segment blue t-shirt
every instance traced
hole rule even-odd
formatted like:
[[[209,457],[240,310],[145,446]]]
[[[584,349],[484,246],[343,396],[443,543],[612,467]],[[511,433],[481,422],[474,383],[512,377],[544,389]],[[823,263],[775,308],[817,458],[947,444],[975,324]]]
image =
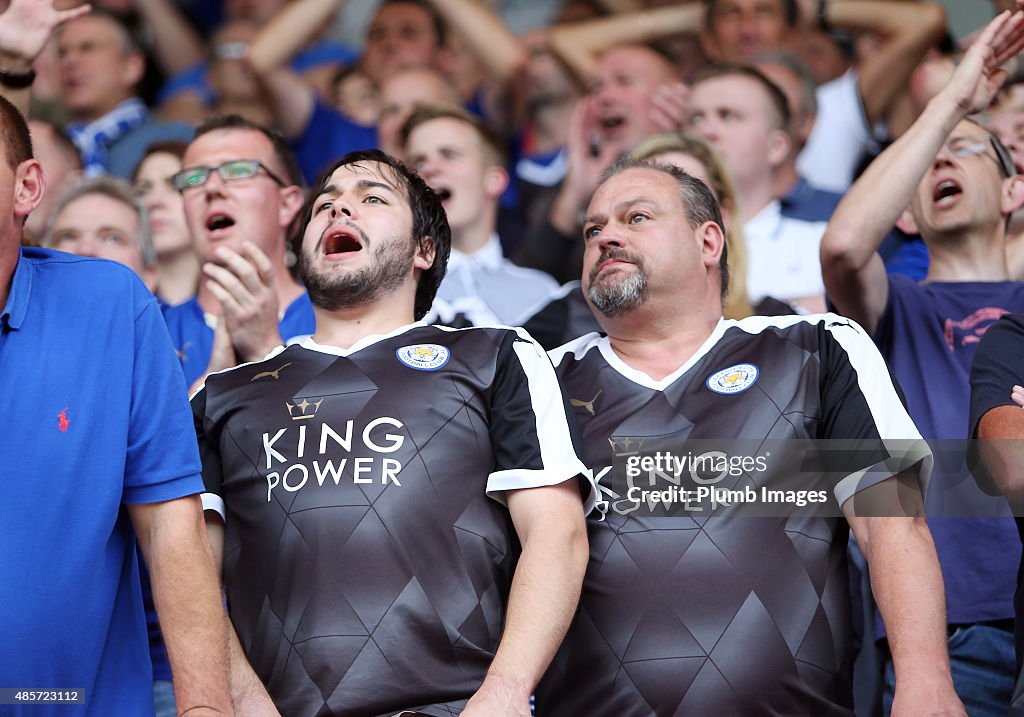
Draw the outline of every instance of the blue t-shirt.
[[[922,238],[916,234],[908,234],[895,227],[886,235],[878,251],[885,264],[886,272],[891,275],[896,274],[905,276],[915,281],[923,281],[927,275],[930,262],[927,246]]]
[[[931,441],[936,463],[925,504],[945,583],[948,623],[957,624],[1012,618],[1016,571],[1022,550],[1006,500],[982,494],[965,466],[964,444],[938,443],[932,439],[962,439],[967,434],[970,399],[969,377],[972,359],[981,336],[1003,313],[1024,311],[1024,282],[936,282],[921,285],[903,276],[889,276],[889,300],[874,338],[906,394],[909,412],[923,436]],[[1003,515],[1008,517],[963,517],[972,515]]]
[[[199,93],[207,104],[211,105],[216,102],[216,96],[208,78],[211,63],[204,61],[192,66],[168,79],[160,89],[155,102],[159,105],[164,104],[182,92],[191,91]],[[354,63],[358,58],[357,53],[346,45],[331,41],[325,41],[301,49],[288,64],[295,73],[301,73],[320,66],[327,65],[345,66]],[[201,5],[211,4],[207,2]]]
[[[191,386],[207,369],[213,346],[214,330],[207,322],[205,315],[197,299],[193,297],[184,303],[163,308],[163,316],[182,367],[187,385]],[[308,294],[304,293],[290,304],[279,322],[279,330],[283,340],[287,342],[293,338],[315,333],[315,318]]]
[[[202,491],[198,452],[182,375],[154,298],[131,271],[119,264],[36,248],[22,248],[7,302],[0,317],[0,452],[5,464],[4,495],[0,509],[0,683],[6,687],[84,689],[87,705],[44,707],[3,707],[3,715],[127,717],[153,714],[152,677],[132,526],[124,504],[149,503],[179,498]]]
[[[311,185],[318,177],[321,172],[334,161],[351,151],[376,148],[378,144],[376,128],[356,124],[317,98],[313,114],[306,128],[300,137],[291,143],[291,148],[307,183]]]

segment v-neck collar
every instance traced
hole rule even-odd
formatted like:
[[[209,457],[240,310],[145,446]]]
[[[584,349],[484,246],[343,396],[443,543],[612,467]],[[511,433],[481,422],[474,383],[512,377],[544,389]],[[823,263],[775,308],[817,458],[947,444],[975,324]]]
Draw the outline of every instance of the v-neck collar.
[[[693,354],[687,361],[674,371],[660,380],[656,380],[645,373],[629,366],[618,356],[612,347],[609,337],[603,336],[597,342],[598,348],[608,365],[625,378],[637,384],[656,391],[663,391],[686,373],[707,354],[718,341],[724,333],[736,321],[720,318],[715,328],[705,341]]]

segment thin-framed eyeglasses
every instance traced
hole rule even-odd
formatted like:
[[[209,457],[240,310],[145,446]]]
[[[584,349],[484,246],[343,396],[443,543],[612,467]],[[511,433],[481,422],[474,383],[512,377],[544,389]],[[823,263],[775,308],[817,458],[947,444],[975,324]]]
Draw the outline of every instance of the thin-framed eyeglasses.
[[[241,159],[225,162],[215,167],[196,167],[184,168],[172,177],[173,184],[177,191],[182,192],[203,186],[208,180],[212,173],[216,172],[224,182],[234,182],[247,180],[258,176],[261,171],[281,187],[288,186],[285,182],[258,160]]]
[[[1004,177],[1014,176],[1017,172],[1012,157],[1003,144],[990,134],[986,140],[974,140],[964,137],[952,139],[945,144],[946,149],[954,156],[960,158],[982,155],[988,156],[996,162],[999,169]],[[994,156],[988,153],[989,147],[993,150]]]

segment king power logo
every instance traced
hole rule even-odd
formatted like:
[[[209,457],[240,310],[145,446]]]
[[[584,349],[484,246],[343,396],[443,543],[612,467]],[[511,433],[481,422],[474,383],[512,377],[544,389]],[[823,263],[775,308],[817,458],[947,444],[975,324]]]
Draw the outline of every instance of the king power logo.
[[[310,397],[285,402],[290,424],[261,434],[260,465],[266,481],[268,503],[272,500],[275,491],[295,492],[311,487],[340,486],[344,483],[355,485],[402,485],[399,478],[403,464],[391,455],[401,450],[406,440],[404,424],[394,417],[381,416],[358,425],[356,419],[347,419],[340,426],[316,419],[325,398]]]

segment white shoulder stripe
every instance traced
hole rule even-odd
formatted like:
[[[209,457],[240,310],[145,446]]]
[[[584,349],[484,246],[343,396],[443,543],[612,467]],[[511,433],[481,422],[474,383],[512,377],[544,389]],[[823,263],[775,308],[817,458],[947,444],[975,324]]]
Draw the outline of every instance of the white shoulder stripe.
[[[728,320],[724,321],[727,327],[734,327],[751,334],[757,334],[773,328],[782,329],[788,328],[801,323],[814,324],[831,321],[846,322],[850,320],[833,313],[823,313],[823,314],[767,316],[753,316],[738,320]]]
[[[516,332],[530,343],[523,341],[514,343],[512,348],[526,376],[532,409],[537,421],[536,438],[540,449],[543,474],[535,479],[534,485],[549,485],[562,482],[581,474],[587,478],[589,485],[588,495],[584,497],[584,515],[590,512],[596,498],[590,471],[576,454],[560,386],[550,362],[542,347],[530,338],[527,332],[520,329]],[[510,487],[507,483],[503,484],[501,474],[492,474],[488,481],[488,493]]]
[[[895,439],[918,440],[921,436],[916,426],[904,407],[892,381],[888,366],[874,343],[860,325],[849,319],[836,317],[841,323],[826,326],[826,331],[836,340],[846,353],[857,375],[858,385],[871,412],[880,436],[884,439]]]
[[[856,493],[880,481],[921,464],[917,474],[922,495],[926,495],[932,467],[932,459],[930,449],[903,405],[891,378],[887,364],[870,337],[855,321],[835,316],[838,321],[832,325],[826,324],[826,330],[839,344],[845,352],[856,374],[858,386],[871,414],[877,431],[891,457],[881,465],[870,467],[846,477],[835,486],[834,492],[840,505]]]

